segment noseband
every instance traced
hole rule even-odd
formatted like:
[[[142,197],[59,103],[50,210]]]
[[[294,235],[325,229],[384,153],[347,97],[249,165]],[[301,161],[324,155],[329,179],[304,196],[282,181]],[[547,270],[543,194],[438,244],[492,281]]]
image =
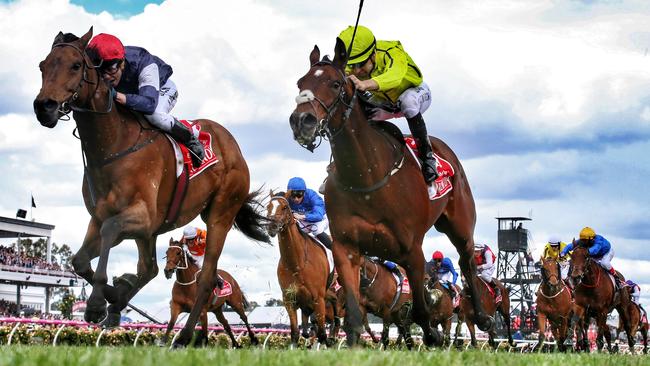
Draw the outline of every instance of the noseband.
[[[171,269],[174,271],[180,270],[187,269],[189,268],[189,263],[187,257],[187,253],[182,246],[170,245],[169,248],[176,248],[180,249],[183,255],[182,256],[178,261],[175,266],[175,267]],[[196,283],[198,279],[198,275],[201,271],[203,269],[199,269],[194,275],[194,279],[191,281],[184,283],[179,281],[177,275],[176,283],[183,286],[190,285]],[[178,267],[182,260],[184,260],[186,266],[182,267]]]
[[[331,139],[340,133],[348,120],[356,101],[357,97],[356,89],[353,89],[353,94],[350,102],[346,102],[345,99],[347,94],[344,87],[347,83],[347,79],[343,72],[334,66],[331,61],[325,59],[311,65],[310,70],[318,66],[329,66],[335,68],[341,77],[340,81],[341,83],[339,94],[329,107],[321,98],[315,96],[310,90],[301,91],[296,98],[296,103],[299,105],[309,102],[316,116],[316,107],[315,100],[326,112],[325,117],[318,122],[316,129],[315,135],[321,138],[317,144],[314,144],[315,137],[310,143],[303,144],[299,143],[302,147],[312,151],[320,145],[322,138]],[[346,105],[347,109],[343,114],[341,126],[334,132],[329,125],[331,119],[337,110],[340,104]]]
[[[75,45],[70,43],[59,43],[52,46],[52,49],[60,47],[70,47],[77,51],[81,57],[83,62],[83,73],[78,85],[72,94],[70,98],[63,102],[59,110],[60,115],[59,119],[66,120],[70,120],[69,114],[71,111],[101,114],[107,114],[112,111],[113,103],[113,99],[111,93],[107,93],[108,96],[107,101],[108,108],[104,111],[99,111],[75,106],[73,103],[78,99],[80,90],[84,82],[85,82],[91,85],[95,85],[95,89],[92,95],[95,95],[99,87],[99,81],[101,80],[101,76],[98,70],[101,65],[89,65],[85,52]],[[95,71],[97,75],[97,82],[93,82],[87,78],[88,74],[86,70],[91,69]]]
[[[291,209],[290,211],[289,218],[290,219],[281,221],[279,226],[278,227],[278,232],[279,232],[283,231],[286,226],[294,223],[295,219],[291,213]],[[276,200],[282,201],[286,203],[286,207],[290,208],[290,204],[288,200],[284,197],[282,196],[273,196],[275,197],[271,197],[271,201]],[[272,221],[277,223],[278,221],[271,219],[274,220]]]

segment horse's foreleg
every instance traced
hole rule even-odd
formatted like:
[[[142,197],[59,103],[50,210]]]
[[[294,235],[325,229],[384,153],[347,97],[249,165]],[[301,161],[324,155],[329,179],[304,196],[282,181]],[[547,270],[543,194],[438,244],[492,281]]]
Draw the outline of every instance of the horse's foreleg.
[[[295,306],[287,305],[285,301],[285,307],[287,311],[290,323],[291,335],[291,340],[292,346],[297,348],[298,344],[299,336],[298,322],[297,315],[297,310]]]
[[[413,311],[412,318],[421,328],[423,332],[423,342],[428,346],[440,346],[442,343],[442,337],[437,329],[432,329],[430,324],[431,314],[429,303],[424,297],[430,294],[425,290],[423,274],[424,266],[424,257],[421,250],[412,251],[411,255],[408,259],[408,264],[405,269],[407,273],[412,293],[413,305]],[[414,245],[413,248],[420,248],[421,245]]]
[[[559,321],[559,325],[553,327],[554,331],[554,336],[556,339],[556,343],[558,347],[559,351],[564,352],[566,351],[566,347],[564,344],[566,340],[567,336],[568,323],[568,319],[566,316],[562,316]]]
[[[608,327],[606,323],[607,315],[600,314],[596,317],[597,331],[597,337],[596,342],[597,340],[598,351],[601,351],[604,345],[603,340],[603,336],[607,344],[608,351],[612,352],[611,351],[611,334]]]
[[[547,318],[546,314],[542,312],[538,312],[537,317],[537,323],[539,335],[538,338],[538,342],[533,348],[533,352],[538,351],[542,352],[543,348],[545,339],[545,334]]]
[[[318,298],[314,305],[314,313],[316,320],[317,327],[316,332],[318,340],[321,344],[328,344],[327,339],[327,335],[325,327],[325,315],[326,309],[325,298],[325,294],[321,294],[321,298]]]
[[[362,330],[363,319],[359,304],[360,294],[360,259],[358,251],[354,251],[351,247],[343,244],[335,238],[332,245],[334,258],[339,277],[345,290],[346,302],[346,306],[344,328],[346,335],[347,343],[349,347],[355,346],[359,339],[360,334]]]
[[[91,218],[81,247],[71,259],[71,263],[75,271],[75,273],[85,279],[88,283],[92,283],[94,274],[91,265],[91,260],[99,256],[100,251],[101,239],[99,234],[100,224],[96,219]]]
[[[170,306],[170,318],[166,328],[166,331],[161,341],[162,345],[166,345],[169,338],[169,336],[175,324],[179,314],[181,313],[181,306],[178,304],[172,301],[171,305]]]
[[[194,327],[202,310],[205,306],[210,295],[216,284],[217,276],[214,275],[217,269],[217,262],[223,249],[227,233],[231,228],[238,210],[242,206],[234,204],[233,200],[226,198],[222,200],[214,200],[210,206],[210,212],[208,215],[207,228],[206,251],[202,270],[198,280],[197,296],[193,307],[184,327],[176,341],[174,343],[174,347],[179,347],[187,345],[191,341]],[[223,207],[229,203],[232,204],[228,207]]]

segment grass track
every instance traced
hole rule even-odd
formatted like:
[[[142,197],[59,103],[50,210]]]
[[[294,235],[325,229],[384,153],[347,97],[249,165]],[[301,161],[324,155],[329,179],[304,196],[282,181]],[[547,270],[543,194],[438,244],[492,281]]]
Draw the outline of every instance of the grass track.
[[[595,365],[650,365],[650,359],[646,356],[594,354],[586,355],[564,354],[529,354],[487,353],[479,351],[457,352],[419,352],[396,351],[383,352],[372,350],[327,350],[319,352],[299,350],[293,351],[264,351],[259,349],[231,350],[217,348],[170,351],[155,347],[127,348],[60,347],[38,346],[2,346],[0,350],[0,365],[25,366],[55,365],[60,366],[119,366],[124,365],[147,366],[197,366],[204,365],[217,366],[221,365],[234,366],[242,365],[251,366],[281,365],[285,366],[332,365],[374,366],[437,365],[449,366],[474,364],[479,365],[524,365],[528,366],[547,365],[569,366],[574,365],[586,366]]]

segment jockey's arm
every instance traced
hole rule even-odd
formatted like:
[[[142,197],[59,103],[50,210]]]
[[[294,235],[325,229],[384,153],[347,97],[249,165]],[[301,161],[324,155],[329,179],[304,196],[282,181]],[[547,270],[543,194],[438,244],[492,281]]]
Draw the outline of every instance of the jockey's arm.
[[[142,69],[139,75],[138,86],[138,94],[126,94],[126,101],[125,105],[134,110],[139,111],[145,114],[153,114],[158,103],[160,78],[157,63],[152,63]]]
[[[315,192],[311,190],[307,190],[308,193],[305,194],[305,199],[310,201],[311,205],[311,210],[305,213],[305,217],[307,221],[314,222],[318,222],[323,220],[325,213],[325,207],[323,199]]]
[[[560,256],[561,257],[566,256],[566,254],[572,250],[573,250],[573,243],[568,243],[565,248],[561,251]]]
[[[386,67],[383,73],[372,78],[376,82],[378,86],[377,90],[382,91],[386,91],[398,87],[406,75],[408,70],[408,63],[407,56],[404,52],[397,48],[392,48],[385,53],[384,55]],[[379,53],[376,57],[380,57]]]

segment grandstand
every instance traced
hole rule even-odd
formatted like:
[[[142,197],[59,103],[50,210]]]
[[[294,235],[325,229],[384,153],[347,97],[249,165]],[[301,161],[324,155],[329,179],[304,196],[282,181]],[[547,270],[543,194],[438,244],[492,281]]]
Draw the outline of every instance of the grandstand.
[[[18,243],[21,239],[32,238],[45,238],[47,245],[46,258],[35,258],[26,256],[22,253],[4,245],[0,245],[0,301],[3,305],[1,311],[5,313],[14,313],[9,315],[18,315],[26,311],[48,314],[50,310],[51,290],[58,287],[73,287],[82,285],[82,280],[73,273],[64,269],[52,261],[51,243],[52,231],[56,226],[37,222],[4,217],[0,216],[0,240],[9,239]]]

